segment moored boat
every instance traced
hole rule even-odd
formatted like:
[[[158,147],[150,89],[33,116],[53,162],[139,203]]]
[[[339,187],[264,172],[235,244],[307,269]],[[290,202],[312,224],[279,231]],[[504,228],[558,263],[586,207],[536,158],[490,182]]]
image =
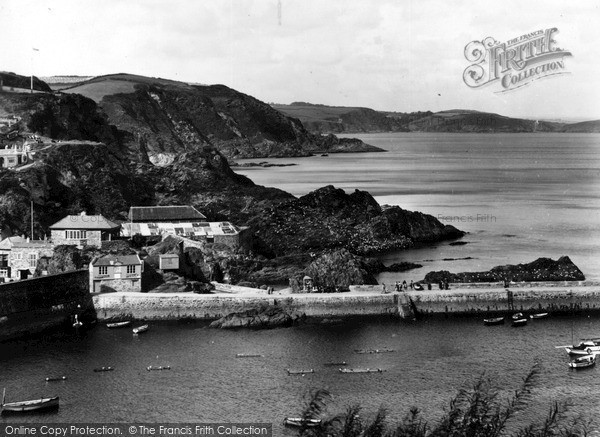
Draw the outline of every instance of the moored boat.
[[[107,323],[106,326],[111,329],[125,327],[130,325],[131,323],[131,321],[120,321],[122,322]]]
[[[394,350],[385,348],[386,349],[356,349],[354,352],[358,354],[368,354],[385,353],[389,353],[394,352]]]
[[[527,318],[515,319],[513,318],[512,322],[511,323],[513,327],[521,327],[526,325],[528,320]]]
[[[595,355],[587,355],[576,358],[568,363],[570,364],[568,364],[570,368],[586,368],[595,365]]]
[[[541,319],[545,318],[549,316],[549,313],[545,312],[543,313],[539,313],[531,314],[529,317],[532,319]]]
[[[566,352],[570,355],[578,355],[582,356],[587,355],[592,355],[600,352],[600,346],[598,342],[592,341],[581,341],[579,344],[571,346],[566,346],[565,348]]]
[[[499,325],[504,324],[505,318],[503,317],[496,317],[498,318],[494,318],[484,319],[484,325],[490,326],[495,325]]]
[[[47,382],[62,381],[67,379],[66,376],[62,376],[60,377],[46,377],[45,380]]]
[[[2,402],[1,406],[2,410],[2,413],[17,412],[28,412],[49,409],[54,408],[58,408],[59,404],[59,396],[43,398],[32,400],[21,401],[5,403],[5,398],[6,390],[4,390]]]
[[[105,366],[98,368],[93,368],[94,372],[102,372],[113,371],[114,369],[113,367],[109,366]]]
[[[147,369],[147,371],[156,371],[169,370],[172,368],[169,366],[149,366],[145,369]]]
[[[294,427],[315,427],[319,425],[322,421],[321,419],[313,419],[309,418],[307,419],[302,418],[286,417],[284,420],[284,425]]]
[[[288,375],[296,375],[300,374],[302,375],[310,373],[314,373],[314,369],[310,368],[312,369],[304,370],[296,370],[286,369]]]
[[[261,357],[264,355],[260,354],[244,353],[238,353],[237,355],[236,353],[236,358],[248,358]]]
[[[132,330],[134,334],[137,334],[145,332],[149,329],[149,325],[145,324],[147,325],[142,325],[138,327],[134,328]]]
[[[340,368],[339,371],[341,373],[381,373],[385,370],[378,368],[373,369],[369,368]]]

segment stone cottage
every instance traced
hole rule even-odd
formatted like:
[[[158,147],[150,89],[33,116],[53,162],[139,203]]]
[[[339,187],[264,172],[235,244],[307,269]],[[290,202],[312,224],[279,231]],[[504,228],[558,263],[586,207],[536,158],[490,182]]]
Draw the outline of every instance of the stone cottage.
[[[94,246],[100,248],[102,241],[111,240],[119,235],[120,229],[120,225],[109,220],[101,215],[87,215],[84,211],[77,215],[70,215],[50,226],[51,234],[51,239],[54,245],[74,245],[80,248],[87,246]]]
[[[113,292],[117,291],[140,292],[142,289],[142,284],[143,263],[137,254],[133,255],[114,255],[110,254],[94,258],[89,266],[90,278],[90,292]]]

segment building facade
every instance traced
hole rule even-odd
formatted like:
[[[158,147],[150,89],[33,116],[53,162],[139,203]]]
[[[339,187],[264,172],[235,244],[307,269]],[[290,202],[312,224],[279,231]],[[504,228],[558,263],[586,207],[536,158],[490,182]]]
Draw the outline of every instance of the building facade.
[[[119,235],[120,225],[111,221],[100,215],[87,215],[84,211],[78,215],[69,215],[58,222],[50,226],[51,234],[51,239],[54,245],[74,245],[80,248],[88,246],[94,246],[100,248],[103,241],[111,240]]]
[[[25,144],[14,144],[10,145],[7,145],[0,149],[0,167],[5,168],[12,168],[32,161],[32,154],[29,145]]]
[[[141,292],[142,288],[142,282],[143,264],[138,255],[114,255],[110,254],[95,258],[89,265],[90,277],[90,292],[94,293],[123,291],[132,292]]]
[[[38,262],[43,258],[51,258],[53,254],[53,246],[49,241],[34,240],[32,241],[28,240],[14,243],[8,257],[9,275],[11,280],[18,280],[27,279],[34,276]]]

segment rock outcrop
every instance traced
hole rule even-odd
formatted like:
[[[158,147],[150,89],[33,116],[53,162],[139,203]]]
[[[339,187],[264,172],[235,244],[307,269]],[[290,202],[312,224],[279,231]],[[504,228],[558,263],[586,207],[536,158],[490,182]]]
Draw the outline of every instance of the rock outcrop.
[[[572,262],[568,256],[563,256],[555,261],[549,258],[540,258],[530,263],[514,265],[507,265],[495,267],[486,272],[474,272],[452,273],[448,271],[429,272],[421,282],[430,283],[449,282],[454,283],[491,282],[506,281],[519,282],[542,281],[578,281],[585,280],[585,277],[576,265]]]
[[[283,327],[288,327],[303,321],[306,317],[304,313],[293,310],[288,311],[280,307],[272,306],[259,309],[254,309],[239,313],[233,313],[211,323],[209,327],[214,328],[231,329],[238,328],[269,329]]]
[[[298,199],[292,200],[267,209],[248,222],[257,237],[257,251],[271,257],[285,254],[319,252],[324,250],[344,248],[355,254],[364,255],[388,250],[407,248],[416,242],[435,241],[460,237],[465,234],[452,226],[444,225],[432,216],[416,212],[407,211],[397,207],[382,208],[369,193],[357,190],[349,194],[330,185],[312,192]]]

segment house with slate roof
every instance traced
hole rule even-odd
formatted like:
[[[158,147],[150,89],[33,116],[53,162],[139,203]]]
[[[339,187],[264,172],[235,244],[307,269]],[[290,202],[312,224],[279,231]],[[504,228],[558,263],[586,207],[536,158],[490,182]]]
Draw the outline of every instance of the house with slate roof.
[[[90,278],[90,292],[113,292],[117,291],[140,292],[142,289],[142,283],[143,263],[137,254],[131,255],[117,255],[109,254],[94,258],[89,266]]]
[[[107,219],[101,215],[87,215],[84,211],[77,215],[70,215],[64,218],[50,226],[51,234],[51,239],[54,245],[76,245],[79,249],[88,246],[92,246],[101,247],[101,242],[111,240],[119,235],[120,229],[120,225]]]

